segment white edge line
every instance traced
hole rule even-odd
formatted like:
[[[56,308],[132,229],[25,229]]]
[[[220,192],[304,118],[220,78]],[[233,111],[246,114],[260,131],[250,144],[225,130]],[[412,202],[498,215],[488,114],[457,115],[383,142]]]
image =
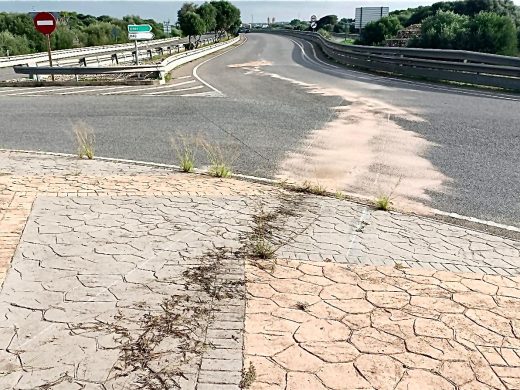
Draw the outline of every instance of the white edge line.
[[[114,95],[127,93],[144,91],[149,90],[154,90],[168,88],[174,88],[174,87],[183,85],[195,82],[195,80],[191,80],[189,81],[183,82],[176,84],[171,84],[156,86],[149,86],[146,88],[142,88],[126,90],[121,91],[111,92],[101,93],[102,96],[109,95]]]
[[[215,92],[222,96],[224,96],[224,94],[219,90],[200,78],[197,73],[197,71],[200,67],[208,62],[213,60],[239,47],[246,43],[248,39],[246,36],[244,40],[240,45],[234,47],[208,59],[199,64],[194,68],[192,73],[194,78],[195,78],[200,82]]]
[[[200,85],[192,87],[178,89],[174,89],[162,91],[158,91],[145,94],[139,96],[156,96],[160,94],[164,94],[178,92],[186,91],[190,90],[194,90],[204,88],[204,86],[203,85]],[[171,95],[174,96],[176,95]]]
[[[501,224],[491,221],[487,221],[452,213],[444,212],[439,210],[433,209],[433,213],[437,215],[448,216],[453,218],[477,223],[488,226],[501,228],[502,229],[516,232],[520,232],[520,228],[513,226]],[[181,171],[180,167],[175,165],[134,160],[105,157],[95,157],[95,160],[145,166]],[[29,154],[44,155],[78,159],[78,156],[74,154],[15,149],[10,149],[0,148],[0,152],[8,152]],[[230,177],[250,181],[262,184],[271,185],[280,185],[279,181],[272,179],[263,178],[244,174],[234,174]],[[417,218],[436,221],[434,222],[458,226],[449,222],[439,221],[426,216],[411,213],[407,213],[396,211],[400,214],[413,216]],[[353,196],[361,200],[356,203],[367,204],[360,201],[370,199],[369,197],[351,193],[345,193],[346,195]],[[200,169],[194,169],[193,173],[198,175],[209,176],[208,171]]]
[[[510,101],[520,101],[520,99],[514,96],[506,94],[494,93],[490,91],[482,90],[463,89],[455,86],[444,86],[441,84],[435,84],[430,81],[422,81],[422,82],[409,79],[375,74],[354,69],[351,66],[345,65],[341,67],[326,63],[318,58],[315,53],[316,60],[331,67],[335,67],[340,75],[345,76],[354,77],[361,80],[378,81],[385,81],[387,80],[410,85],[423,87],[436,90],[458,93],[475,97],[500,99]],[[303,52],[303,48],[297,42],[293,38],[289,38],[294,44],[298,45]],[[314,50],[312,43],[300,37],[300,42],[309,43]],[[419,90],[419,92],[427,93],[428,92]],[[311,60],[305,53],[304,56]],[[314,61],[310,61],[317,65],[319,65]],[[397,88],[403,88],[403,86],[397,86]],[[333,68],[328,70],[334,72]]]

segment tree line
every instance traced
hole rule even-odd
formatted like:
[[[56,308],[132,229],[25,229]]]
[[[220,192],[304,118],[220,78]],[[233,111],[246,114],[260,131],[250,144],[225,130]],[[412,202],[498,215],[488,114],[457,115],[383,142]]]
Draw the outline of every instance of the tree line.
[[[124,43],[128,42],[127,25],[132,24],[150,24],[156,38],[164,38],[163,25],[151,19],[142,19],[137,16],[126,16],[121,19],[114,18],[109,16],[101,16],[97,17],[70,12],[61,12],[57,28],[51,36],[51,49],[67,49],[79,47]],[[47,50],[45,36],[36,31],[31,16],[27,14],[15,13],[0,13],[0,56],[11,55],[28,54]],[[180,31],[174,29],[173,34],[180,35]]]
[[[398,31],[406,27],[421,23],[420,36],[410,40],[407,46],[428,48],[469,50],[483,52],[506,55],[517,55],[519,51],[520,33],[520,7],[516,6],[512,0],[465,0],[460,1],[437,2],[432,5],[391,12],[389,16],[378,21],[367,24],[363,30],[358,43],[368,45],[381,45],[388,39],[395,37]]]
[[[228,1],[222,0],[216,1],[206,2],[200,5],[196,5],[193,3],[184,3],[178,13],[178,24],[183,34],[189,38],[189,45],[198,46],[201,35],[211,32],[215,34],[215,38],[219,39],[228,34],[236,34],[241,25],[241,19],[240,10]],[[196,41],[192,44],[192,38]]]
[[[390,15],[375,22],[368,23],[361,32],[360,37],[355,43],[366,45],[384,45],[386,40],[394,38],[400,30],[413,25],[421,24],[419,37],[409,40],[408,46],[426,48],[467,50],[507,55],[518,55],[520,48],[520,7],[514,4],[513,0],[464,0],[438,2],[428,6],[421,6],[404,10],[392,11]],[[335,15],[327,15],[317,21],[317,29],[322,35],[327,36],[332,32],[339,33],[355,33],[355,24],[353,19],[340,19]],[[280,27],[298,30],[311,31],[310,22],[293,19],[289,25]]]

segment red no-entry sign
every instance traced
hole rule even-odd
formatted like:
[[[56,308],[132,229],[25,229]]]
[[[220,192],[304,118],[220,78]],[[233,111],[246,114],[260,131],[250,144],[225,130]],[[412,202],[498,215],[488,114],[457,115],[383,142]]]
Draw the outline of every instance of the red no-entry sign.
[[[57,23],[55,17],[51,13],[45,12],[41,12],[35,15],[33,20],[36,30],[43,34],[48,35],[52,33],[56,28]]]

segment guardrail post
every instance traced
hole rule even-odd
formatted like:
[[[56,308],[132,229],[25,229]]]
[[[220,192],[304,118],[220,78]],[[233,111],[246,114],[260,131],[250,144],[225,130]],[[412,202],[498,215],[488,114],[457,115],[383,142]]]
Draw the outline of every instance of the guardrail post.
[[[149,54],[149,57],[150,61],[153,57],[152,51],[150,49],[148,50],[147,51],[148,56]]]
[[[168,46],[167,49],[170,55],[172,54],[172,51],[171,46]]]
[[[158,72],[159,81],[159,85],[160,83],[161,85],[166,83],[165,79],[166,73],[164,70],[162,70]]]
[[[111,60],[113,65],[115,61],[116,64],[119,64],[118,56],[117,53],[115,53],[111,55]]]
[[[83,65],[84,66],[86,67],[87,66],[86,62],[86,58],[84,57],[82,58],[80,58],[79,61],[79,66]]]

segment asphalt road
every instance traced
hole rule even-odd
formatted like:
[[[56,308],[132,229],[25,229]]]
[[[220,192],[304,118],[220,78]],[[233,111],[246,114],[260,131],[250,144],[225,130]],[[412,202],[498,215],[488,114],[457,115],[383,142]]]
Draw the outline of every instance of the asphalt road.
[[[253,76],[241,68],[231,68],[227,65],[261,61],[270,61],[269,71],[283,77],[328,88],[339,89],[378,100],[420,114],[424,121],[397,120],[402,127],[417,134],[433,144],[422,154],[439,171],[449,179],[443,192],[431,191],[428,206],[446,211],[520,227],[520,112],[519,97],[490,91],[486,92],[374,76],[324,64],[325,59],[314,55],[310,45],[283,37],[264,34],[248,34],[248,42],[202,65],[207,59],[199,60],[176,71],[175,77],[190,75],[196,65],[199,78],[221,93],[224,97],[134,96],[124,94],[115,96],[80,95],[0,96],[0,147],[74,153],[73,126],[81,120],[96,130],[97,155],[176,164],[175,154],[170,145],[170,138],[177,134],[203,134],[209,141],[221,143],[223,149],[237,153],[236,172],[272,178],[278,171],[287,153],[299,150],[313,130],[322,128],[336,117],[331,108],[342,103],[339,97],[307,93],[299,86],[279,78]]]

